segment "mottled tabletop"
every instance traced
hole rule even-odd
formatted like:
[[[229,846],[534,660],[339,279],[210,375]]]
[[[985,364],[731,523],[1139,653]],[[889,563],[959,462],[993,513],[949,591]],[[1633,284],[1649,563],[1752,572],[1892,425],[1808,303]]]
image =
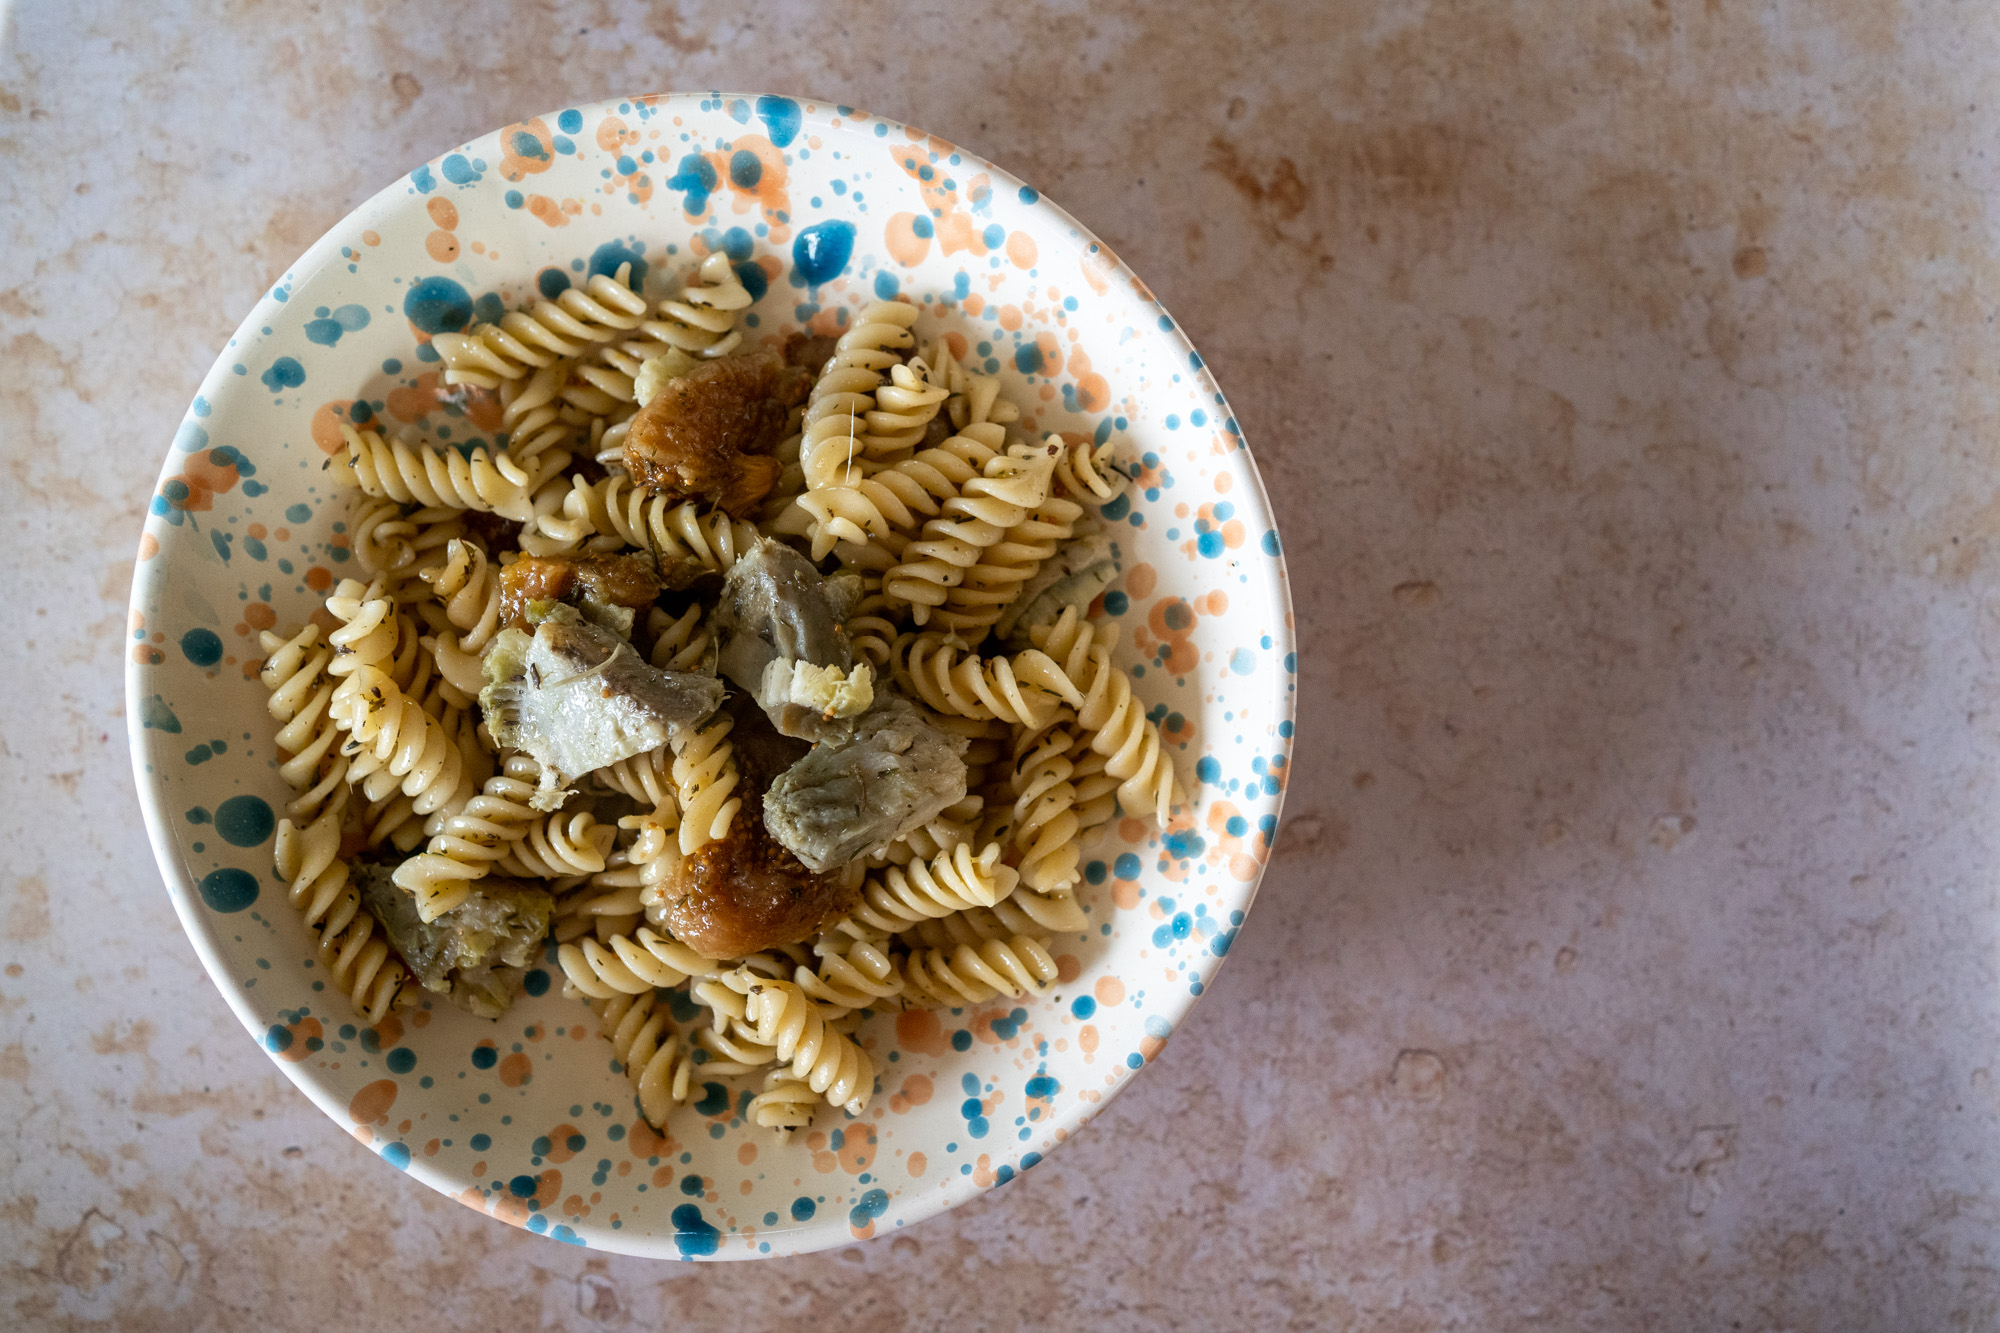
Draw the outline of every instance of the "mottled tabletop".
[[[0,658],[0,1164],[0,1322],[10,1327],[374,1328],[424,1314],[448,1328],[810,1325],[814,1327],[1989,1328],[2000,1318],[2000,1087],[1995,1087],[2000,513],[2000,237],[2000,10],[1942,3],[1426,3],[621,6],[216,5],[16,4],[0,18],[0,554],[16,588]],[[1258,905],[1208,996],[1129,1091],[1041,1169],[911,1232],[808,1258],[711,1269],[582,1253],[484,1219],[387,1166],[307,1104],[231,1017],[178,928],[143,837],[123,733],[121,632],[142,504],[197,380],[258,294],[333,221],[410,166],[500,123],[591,98],[686,88],[775,90],[871,107],[1004,163],[1098,231],[1158,293],[1213,365],[1271,488],[1295,581],[1302,687],[1288,815]]]

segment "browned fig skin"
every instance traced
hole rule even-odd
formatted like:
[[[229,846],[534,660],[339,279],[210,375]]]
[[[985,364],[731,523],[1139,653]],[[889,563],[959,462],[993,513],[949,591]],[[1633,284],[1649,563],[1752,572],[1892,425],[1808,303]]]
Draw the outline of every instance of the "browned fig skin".
[[[500,570],[502,623],[523,630],[529,629],[526,613],[531,601],[558,601],[579,590],[599,601],[635,609],[647,608],[658,597],[661,585],[652,561],[646,556],[623,554],[607,556],[525,556]]]
[[[459,516],[469,535],[477,539],[490,557],[496,557],[502,553],[519,549],[519,538],[523,524],[506,519],[497,514],[479,511],[466,511]]]
[[[837,345],[837,338],[831,335],[814,335],[802,333],[793,333],[787,337],[784,346],[784,356],[788,364],[807,371],[816,377],[833,355]]]
[[[651,605],[658,596],[661,586],[653,561],[642,554],[578,556],[525,556],[500,571],[502,610],[507,623],[526,629],[525,612],[528,602],[535,600],[558,600],[578,592],[600,601],[637,610]]]
[[[665,495],[706,499],[737,518],[748,518],[775,484],[781,468],[770,455],[783,436],[791,408],[805,400],[812,376],[772,350],[703,363],[684,377],[669,382],[649,404],[633,417],[624,446],[625,465],[637,484]]]
[[[655,909],[672,935],[706,958],[724,960],[811,938],[821,927],[851,907],[851,894],[832,876],[813,874],[769,834],[756,813],[762,793],[751,793],[725,837],[704,846],[682,861],[663,887],[662,903]]]

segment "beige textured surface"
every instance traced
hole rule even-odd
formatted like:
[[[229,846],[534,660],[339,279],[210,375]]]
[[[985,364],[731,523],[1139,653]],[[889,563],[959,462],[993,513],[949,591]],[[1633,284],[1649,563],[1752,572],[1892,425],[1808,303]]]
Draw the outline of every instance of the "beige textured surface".
[[[314,1328],[388,1325],[427,1309],[456,1327],[801,1327],[1986,1328],[2000,1321],[1996,911],[1996,333],[2000,43],[1990,5],[1600,3],[999,6],[977,20],[870,5],[522,6],[455,29],[430,5],[17,6],[0,57],[0,550],[17,596],[0,661],[0,1124],[0,1325]],[[1217,983],[1161,1061],[1074,1143],[1006,1190],[893,1239],[785,1263],[701,1270],[585,1255],[482,1220],[378,1162],[295,1094],[233,1021],[178,931],[139,830],[119,702],[122,612],[142,502],[197,377],[265,283],[351,205],[424,157],[511,118],[609,94],[692,86],[783,90],[873,107],[1000,159],[1100,231],[1168,303],[1217,370],[1272,488],[1297,585],[1303,698],[1288,820],[1259,905]]]

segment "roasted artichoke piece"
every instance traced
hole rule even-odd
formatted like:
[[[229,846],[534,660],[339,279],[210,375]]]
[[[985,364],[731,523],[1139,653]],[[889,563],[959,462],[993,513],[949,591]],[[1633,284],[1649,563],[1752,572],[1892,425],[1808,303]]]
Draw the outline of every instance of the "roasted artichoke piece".
[[[859,587],[855,579],[822,578],[803,554],[781,543],[764,538],[737,560],[728,573],[714,621],[720,643],[719,670],[756,699],[781,734],[819,741],[846,735],[850,719],[866,710],[874,698],[872,669],[866,662],[856,666],[841,620],[858,599]]]
[[[666,744],[677,731],[701,725],[722,702],[723,684],[711,675],[654,669],[622,637],[583,620],[574,609],[558,604],[547,608],[532,637],[517,628],[498,633],[482,665],[488,683],[478,696],[495,745],[523,751],[543,765],[533,804],[537,809],[554,810],[562,804],[568,785],[581,775]]]
[[[965,796],[967,772],[962,756],[967,742],[930,724],[923,710],[898,695],[884,693],[844,738],[819,745],[774,782],[763,800],[764,822],[776,839],[812,870],[823,872],[842,866],[861,853],[914,829]]]
[[[531,883],[490,875],[480,880],[464,903],[429,922],[422,921],[414,897],[393,883],[391,867],[365,862],[354,867],[363,903],[417,980],[428,990],[448,996],[474,1014],[495,1019],[510,1006],[523,968],[529,965],[548,929],[554,901],[547,891]]]
[[[1033,626],[1053,624],[1068,605],[1086,608],[1119,574],[1110,537],[1100,530],[1082,534],[1064,545],[1025,582],[1015,601],[1004,610],[994,628],[997,637],[1026,646]]]

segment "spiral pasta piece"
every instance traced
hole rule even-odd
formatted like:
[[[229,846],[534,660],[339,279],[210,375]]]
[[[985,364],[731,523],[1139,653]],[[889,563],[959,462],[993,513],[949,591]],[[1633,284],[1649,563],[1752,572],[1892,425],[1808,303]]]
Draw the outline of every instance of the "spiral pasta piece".
[[[338,857],[345,799],[333,803],[302,830],[289,819],[280,820],[275,841],[274,869],[289,883],[288,898],[317,938],[318,961],[336,987],[370,1025],[380,1022],[392,1008],[407,972],[380,935],[374,918],[361,909],[358,891],[350,884],[348,865]]]
[[[1118,800],[1128,811],[1148,813],[1164,828],[1181,795],[1178,780],[1157,726],[1146,718],[1144,708],[1134,696],[1129,675],[1111,662],[1111,646],[1116,634],[1103,634],[1075,606],[1067,607],[1054,625],[1033,628],[1030,640],[1061,668],[1069,688],[1059,691],[1076,710],[1078,724],[1092,735],[1091,748],[1106,759],[1105,772],[1119,780]]]
[[[523,466],[546,451],[566,446],[576,434],[576,427],[563,418],[562,407],[564,388],[577,363],[564,360],[551,363],[522,378],[503,381],[498,391],[502,408],[501,426],[509,456]]]
[[[740,779],[728,736],[734,720],[723,715],[692,732],[682,732],[672,741],[675,757],[672,771],[682,815],[679,831],[680,850],[684,856],[726,836],[743,799],[731,795]]]
[[[267,658],[260,671],[260,680],[270,692],[268,711],[281,725],[276,738],[279,749],[291,755],[280,764],[279,773],[297,794],[286,810],[291,819],[309,822],[344,783],[347,763],[337,750],[341,732],[331,712],[336,684],[328,669],[333,657],[333,647],[320,642],[321,630],[310,623],[289,639],[264,630],[259,639]]]
[[[632,1082],[643,1118],[656,1129],[663,1129],[671,1110],[685,1102],[693,1088],[694,1050],[670,1024],[665,1007],[658,1003],[658,993],[650,989],[635,995],[620,993],[592,1001],[591,1007],[598,1017],[600,1034],[612,1045],[614,1056]]]
[[[332,465],[346,469],[341,475],[369,495],[393,499],[401,503],[494,513],[513,521],[526,521],[534,516],[530,498],[543,479],[560,471],[570,460],[567,451],[557,448],[535,458],[532,472],[504,450],[492,455],[481,446],[464,455],[455,449],[419,448],[400,440],[388,441],[373,430],[359,431],[343,423],[343,448],[333,456]]]
[[[563,944],[558,950],[558,964],[567,976],[569,989],[593,999],[605,999],[617,994],[638,994],[654,987],[669,988],[683,984],[691,977],[712,978],[722,975],[724,967],[701,956],[678,941],[642,926],[629,936],[616,936],[606,944],[588,938],[577,944]]]
[[[672,755],[670,747],[664,745],[596,770],[589,775],[609,789],[622,794],[643,805],[672,810],[675,794],[671,771]]]
[[[741,345],[741,334],[735,327],[739,314],[753,303],[753,299],[737,274],[726,252],[718,251],[707,256],[686,283],[678,299],[662,300],[655,317],[640,322],[636,330],[644,337],[703,359],[723,357]]]
[[[787,1142],[794,1131],[808,1127],[821,1100],[808,1083],[787,1070],[772,1070],[765,1078],[764,1090],[752,1099],[747,1108],[747,1116],[753,1124],[775,1130],[780,1142]]]
[[[538,774],[532,761],[516,760],[501,775],[486,779],[479,793],[459,812],[446,818],[440,831],[430,839],[424,851],[400,863],[393,873],[394,883],[415,897],[420,916],[427,922],[465,902],[473,885],[504,859],[540,820],[530,803]]]
[[[905,964],[905,998],[916,1006],[956,1008],[984,1002],[1002,995],[1012,997],[1042,993],[1058,980],[1058,969],[1044,942],[1026,934],[1007,939],[995,938],[952,946],[912,951]]]
[[[850,937],[826,937],[815,943],[814,952],[820,961],[816,970],[801,964],[794,971],[794,981],[806,995],[827,1008],[856,1011],[878,1005],[900,994],[904,979],[891,958],[872,940]]]
[[[1051,719],[1062,700],[1040,685],[1018,679],[1013,661],[1005,657],[983,659],[960,648],[957,641],[934,630],[900,636],[894,647],[893,664],[897,683],[937,712],[978,720],[994,719],[1039,730]]]
[[[1076,902],[1072,891],[1064,890],[1042,895],[1023,887],[990,908],[972,908],[940,918],[917,922],[897,936],[907,948],[955,948],[960,944],[1025,935],[1039,938],[1056,934],[1082,933],[1088,929],[1088,918]]]
[[[469,538],[453,538],[446,548],[446,559],[442,564],[423,571],[421,576],[443,605],[449,623],[458,631],[457,647],[472,655],[481,653],[499,626],[500,590],[496,571],[481,543]]]
[[[873,1095],[874,1065],[867,1053],[833,1025],[824,1009],[793,982],[760,977],[744,968],[723,976],[724,984],[746,996],[746,1017],[755,1027],[756,1041],[774,1049],[778,1063],[790,1065],[792,1073],[832,1104],[859,1116]]]
[[[648,610],[646,631],[654,637],[647,655],[650,664],[661,670],[693,671],[702,669],[714,637],[703,623],[703,606],[695,602],[677,618],[654,606]]]
[[[637,487],[626,474],[614,474],[594,483],[576,476],[560,500],[560,512],[536,517],[536,527],[556,543],[556,549],[575,549],[598,537],[611,550],[622,544],[651,550],[664,568],[677,565],[724,574],[757,539],[755,526],[717,510],[704,513],[694,501],[681,501]]]
[[[919,357],[890,368],[888,379],[874,390],[875,405],[865,416],[869,456],[876,457],[914,448],[923,439],[929,424],[938,414],[949,396],[948,390],[931,382],[928,366]]]
[[[1077,791],[1070,779],[1076,768],[1069,755],[1076,741],[1071,733],[1058,727],[1033,739],[1016,763],[1011,783],[1016,794],[1012,839],[1022,880],[1036,891],[1047,892],[1070,887],[1080,879],[1078,837],[1082,827],[1077,808]]]
[[[959,494],[943,501],[940,515],[926,522],[920,535],[903,547],[901,562],[885,576],[885,591],[911,605],[918,625],[927,624],[935,616],[946,629],[985,628],[998,618],[1001,603],[988,607],[998,589],[1008,590],[1008,601],[1033,570],[1015,577],[1005,571],[1017,570],[1029,554],[1038,562],[1046,556],[1002,546],[1011,533],[1047,501],[1055,459],[1043,448],[1016,445],[1001,454],[996,446],[1005,439],[1000,426],[972,425],[934,449],[920,454],[913,462],[930,460],[951,477],[973,472],[959,483]]]
[[[497,866],[505,874],[559,880],[602,872],[617,833],[616,826],[599,824],[592,813],[585,811],[566,816],[560,811],[529,821],[522,835],[509,843]]]
[[[948,339],[940,338],[924,349],[923,358],[932,369],[931,382],[946,389],[950,396],[944,410],[954,428],[962,431],[969,425],[990,422],[1004,424],[1019,419],[1019,409],[1010,401],[1000,396],[1001,381],[995,376],[972,373],[953,352]]]
[[[540,299],[524,310],[509,311],[495,324],[475,325],[461,333],[433,333],[431,341],[446,367],[446,384],[493,388],[561,360],[579,356],[594,345],[643,325],[647,302],[629,287],[630,265],[625,264],[613,275],[595,274],[580,287],[570,287],[551,299]]]
[[[945,916],[974,907],[990,907],[1013,893],[1020,875],[1001,860],[1003,849],[999,843],[988,843],[976,855],[968,842],[938,853],[929,861],[913,860],[906,866],[891,866],[869,877],[864,885],[862,900],[849,914],[849,919],[881,934],[893,934],[909,928],[915,921]]]
[[[1115,445],[1108,440],[1099,445],[1088,438],[1065,443],[1054,470],[1053,495],[1086,504],[1104,504],[1115,498],[1129,487],[1131,478],[1114,464]]]

